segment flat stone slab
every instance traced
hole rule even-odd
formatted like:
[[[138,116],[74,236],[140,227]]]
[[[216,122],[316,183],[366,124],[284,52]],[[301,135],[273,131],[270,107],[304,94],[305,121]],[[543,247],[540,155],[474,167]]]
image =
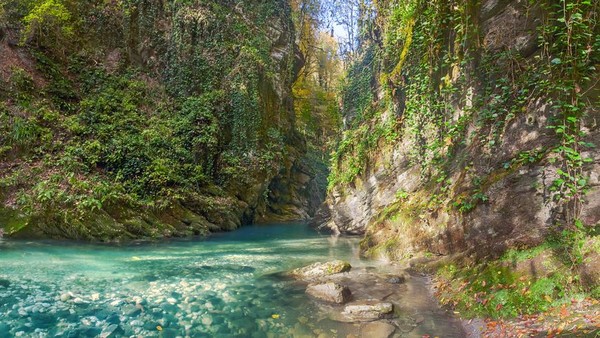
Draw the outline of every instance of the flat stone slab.
[[[308,266],[292,270],[290,273],[291,276],[302,279],[313,279],[349,271],[351,270],[351,265],[347,262],[339,260],[321,263],[320,262],[312,264]]]
[[[393,313],[393,304],[389,302],[384,302],[377,300],[365,300],[363,301],[359,301],[346,305],[342,314],[344,316],[352,320],[357,321],[371,321],[384,318],[389,314]]]
[[[349,288],[336,283],[330,282],[326,282],[328,283],[312,284],[308,285],[306,292],[309,295],[313,297],[327,302],[339,304],[343,304],[349,301],[351,297],[351,292]]]

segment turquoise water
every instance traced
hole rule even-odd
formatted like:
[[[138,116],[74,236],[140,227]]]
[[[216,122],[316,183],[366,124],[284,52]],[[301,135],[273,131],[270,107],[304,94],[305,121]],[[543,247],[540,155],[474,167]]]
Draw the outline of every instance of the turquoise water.
[[[276,274],[315,261],[354,256],[356,240],[344,240],[334,243],[310,230],[303,225],[245,227],[235,232],[214,235],[209,240],[170,241],[162,243],[110,246],[53,242],[40,242],[4,241],[0,243],[0,335],[73,336],[97,336],[111,324],[117,324],[124,335],[198,336],[203,335],[248,335],[258,332],[278,332],[302,314],[307,303],[303,291]]]
[[[99,336],[212,337],[265,337],[296,336],[299,322],[309,325],[311,335],[337,336],[336,323],[321,318],[318,306],[304,295],[304,286],[283,277],[281,273],[313,262],[344,258],[357,267],[373,263],[359,260],[357,253],[358,239],[333,239],[317,234],[304,225],[290,225],[250,226],[231,233],[217,234],[206,240],[169,241],[158,243],[141,243],[116,246],[58,242],[0,240],[0,337],[95,337]]]

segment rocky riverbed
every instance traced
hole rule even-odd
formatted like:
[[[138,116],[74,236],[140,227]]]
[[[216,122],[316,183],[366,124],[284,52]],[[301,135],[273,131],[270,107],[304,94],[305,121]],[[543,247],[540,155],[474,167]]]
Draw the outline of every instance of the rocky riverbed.
[[[317,322],[328,321],[338,322],[338,333],[345,337],[368,337],[377,338],[400,337],[422,337],[438,332],[443,337],[463,337],[468,334],[463,328],[461,322],[450,313],[440,308],[430,291],[429,286],[431,282],[427,276],[411,275],[400,265],[350,267],[349,263],[336,260],[311,265],[293,270],[289,275],[297,280],[298,285],[306,285],[306,293],[319,308],[319,312]],[[311,323],[306,323],[303,332],[310,332]]]

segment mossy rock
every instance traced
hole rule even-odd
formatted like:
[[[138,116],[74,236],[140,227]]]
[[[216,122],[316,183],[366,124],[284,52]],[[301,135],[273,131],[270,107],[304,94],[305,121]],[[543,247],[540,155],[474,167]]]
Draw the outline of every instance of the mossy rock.
[[[9,236],[21,231],[26,228],[29,222],[29,218],[25,215],[16,210],[4,208],[0,208],[0,229],[3,229],[5,235]]]
[[[339,260],[327,262],[324,263],[318,262],[305,267],[299,268],[291,271],[290,274],[291,276],[296,278],[309,280],[318,278],[339,273],[347,272],[351,270],[351,265],[347,262]]]

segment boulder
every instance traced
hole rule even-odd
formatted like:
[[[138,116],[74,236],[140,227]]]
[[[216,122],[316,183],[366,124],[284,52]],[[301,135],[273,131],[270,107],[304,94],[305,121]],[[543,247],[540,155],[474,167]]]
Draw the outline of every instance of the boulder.
[[[384,318],[393,311],[393,304],[388,302],[384,302],[376,300],[365,300],[356,302],[346,305],[342,314],[346,317],[355,321],[371,321]]]
[[[389,338],[396,330],[395,326],[385,322],[372,322],[364,325],[361,329],[361,337],[378,338]]]
[[[335,274],[349,271],[351,269],[351,265],[347,262],[339,260],[332,261],[323,263],[318,262],[305,267],[292,270],[291,275],[297,278],[304,279],[313,279],[321,277]]]
[[[332,282],[316,284],[309,284],[306,290],[306,293],[313,297],[327,302],[339,304],[343,304],[349,301],[351,297],[351,292],[349,288]]]
[[[405,283],[407,278],[406,277],[405,275],[391,275],[387,277],[386,282],[390,284],[400,284]]]

